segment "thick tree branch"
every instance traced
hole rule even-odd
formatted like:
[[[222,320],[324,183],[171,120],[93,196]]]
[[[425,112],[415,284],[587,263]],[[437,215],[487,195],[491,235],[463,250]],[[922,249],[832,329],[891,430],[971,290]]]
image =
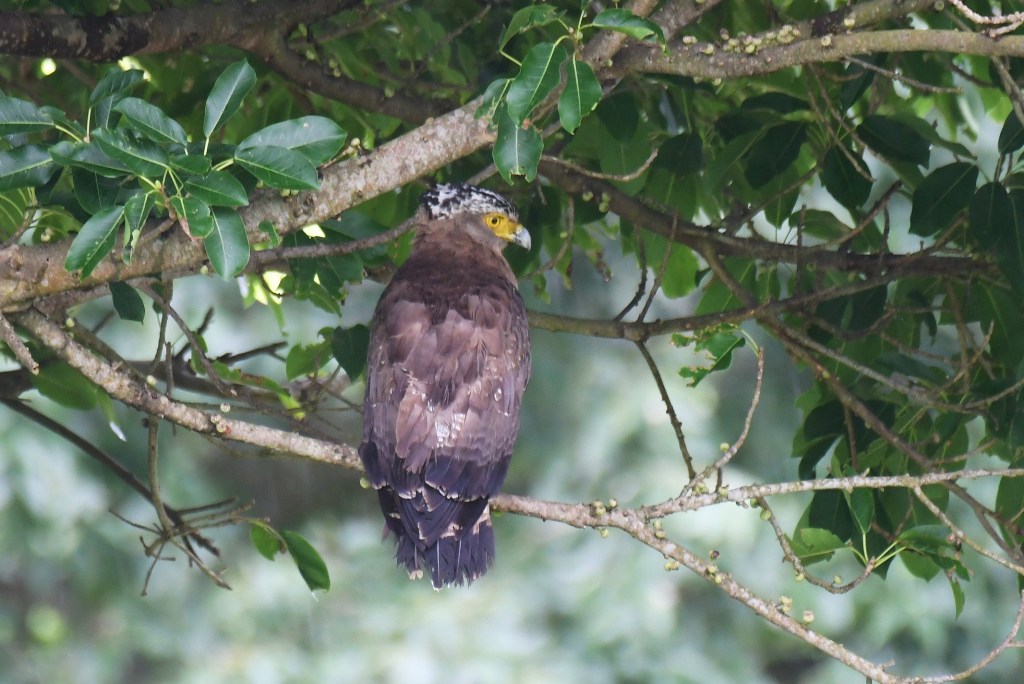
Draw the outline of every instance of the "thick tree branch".
[[[790,67],[838,61],[852,56],[881,53],[920,52],[1013,57],[1024,56],[1024,36],[1007,36],[995,39],[982,34],[950,30],[912,30],[908,29],[849,33],[809,38],[782,45],[771,45],[748,53],[742,50],[732,52],[715,43],[696,42],[672,47],[666,55],[659,47],[642,44],[634,46],[620,55],[610,73],[621,77],[630,73],[658,73],[709,79],[718,78],[735,78],[771,73]]]
[[[198,6],[173,7],[142,14],[128,15],[78,16],[50,13],[0,12],[0,53],[25,56],[76,59],[98,62],[112,62],[127,55],[144,55],[199,47],[211,44],[228,44],[250,49],[268,32],[331,16],[354,4],[351,0],[324,0],[252,2],[248,0],[232,0],[222,3],[204,3]]]

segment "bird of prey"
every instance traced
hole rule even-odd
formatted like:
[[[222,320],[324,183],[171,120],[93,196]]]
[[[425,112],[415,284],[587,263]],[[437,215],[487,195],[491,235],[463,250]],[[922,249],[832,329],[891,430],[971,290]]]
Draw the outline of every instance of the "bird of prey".
[[[519,427],[521,401],[530,375],[530,343],[527,316],[513,273],[501,252],[509,242],[529,250],[531,237],[520,223],[515,205],[493,191],[462,183],[439,184],[422,195],[411,256],[397,271],[380,298],[372,320],[366,375],[363,441],[358,451],[371,485],[377,491],[388,531],[396,537],[396,561],[415,579],[428,572],[435,588],[472,582],[486,572],[494,560],[494,535],[487,501],[502,488]]]

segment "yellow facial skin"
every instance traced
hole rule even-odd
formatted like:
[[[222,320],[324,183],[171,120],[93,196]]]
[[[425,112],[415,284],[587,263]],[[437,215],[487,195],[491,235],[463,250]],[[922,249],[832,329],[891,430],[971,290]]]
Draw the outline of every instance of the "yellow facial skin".
[[[507,241],[520,246],[528,250],[531,245],[531,239],[530,235],[524,227],[518,222],[501,213],[494,212],[485,214],[483,218],[486,226],[497,236]]]

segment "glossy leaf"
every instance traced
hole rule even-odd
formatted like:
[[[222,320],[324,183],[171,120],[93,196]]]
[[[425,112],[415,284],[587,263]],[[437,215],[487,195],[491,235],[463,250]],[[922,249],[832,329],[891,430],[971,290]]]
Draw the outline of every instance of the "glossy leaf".
[[[99,81],[89,96],[89,105],[94,107],[103,100],[109,97],[123,96],[125,92],[129,90],[143,80],[144,76],[143,71],[136,69],[123,70],[118,67],[111,67]]]
[[[855,489],[848,492],[844,492],[850,512],[859,532],[863,535],[868,534],[871,530],[871,524],[874,519],[875,513],[875,504],[873,491],[869,489]]]
[[[152,178],[157,178],[161,177],[168,164],[166,153],[160,147],[148,140],[134,140],[119,130],[103,129],[94,132],[93,138],[103,152],[111,158],[120,162],[131,172],[140,176]]]
[[[153,142],[176,144],[183,146],[187,144],[187,135],[181,125],[169,117],[159,108],[143,100],[136,98],[126,98],[114,106],[115,110],[122,114],[132,128]]]
[[[111,178],[119,178],[131,173],[131,169],[124,163],[109,156],[96,144],[62,142],[50,148],[50,156],[57,165],[82,168],[103,176]]]
[[[321,116],[306,116],[301,118],[273,124],[249,136],[237,145],[239,150],[255,147],[268,146],[284,148],[300,153],[316,166],[325,163],[337,154],[346,141],[347,133],[333,121]]]
[[[296,564],[300,573],[310,590],[330,590],[330,577],[325,563],[320,555],[306,539],[294,532],[286,530],[281,532],[281,536],[288,550]]]
[[[243,99],[256,83],[256,73],[244,59],[229,66],[220,76],[215,83],[207,99],[204,118],[203,133],[206,138],[210,138],[213,132],[237,111]]]
[[[521,125],[533,109],[544,100],[558,84],[560,76],[560,67],[566,56],[566,51],[563,45],[543,42],[536,45],[528,53],[518,74],[513,81],[506,96],[507,112],[515,124]]]
[[[65,262],[65,268],[70,271],[80,271],[81,278],[86,278],[112,249],[116,239],[118,227],[123,217],[124,207],[116,206],[102,211],[92,216],[82,227],[70,246]]]
[[[492,153],[493,159],[499,172],[508,183],[512,183],[512,176],[519,175],[531,182],[536,175],[538,165],[543,149],[543,142],[538,131],[531,126],[523,127],[516,124],[503,109],[498,116],[498,130]]]
[[[289,190],[303,190],[318,189],[319,183],[316,167],[303,155],[298,152],[279,147],[269,146],[261,146],[237,150],[234,160],[243,168],[270,187]]]
[[[212,167],[212,161],[209,156],[197,154],[172,154],[169,158],[169,162],[172,168],[178,171],[182,171],[188,174],[200,176],[204,175],[210,172]]]
[[[114,281],[108,284],[112,297],[113,308],[121,319],[140,323],[144,322],[146,308],[142,298],[137,291],[126,283]]]
[[[546,25],[556,21],[565,13],[549,5],[533,5],[519,10],[514,14],[501,38],[498,47],[499,51],[503,49],[513,37],[532,28]]]
[[[250,248],[244,224],[236,212],[218,207],[213,209],[213,225],[211,233],[204,240],[206,251],[214,270],[224,279],[229,279],[239,274],[247,265],[250,255]]]
[[[632,38],[641,39],[653,36],[662,44],[666,43],[662,29],[656,23],[639,17],[626,9],[607,9],[597,14],[592,23],[593,27],[624,33]]]
[[[0,136],[4,136],[22,133],[27,133],[52,128],[54,124],[52,117],[43,110],[30,102],[9,96],[0,95]],[[0,171],[4,170],[4,166],[0,165]]]
[[[566,86],[558,100],[558,108],[560,123],[569,133],[574,133],[580,124],[584,116],[593,111],[601,99],[602,93],[601,85],[588,63],[572,59],[566,62]]]
[[[224,206],[231,207],[248,205],[248,197],[244,187],[236,178],[226,171],[213,171],[206,175],[196,178],[189,178],[184,185],[184,190],[211,206]]]
[[[1000,131],[997,143],[997,149],[1000,154],[1008,154],[1017,150],[1024,146],[1024,127],[1012,107]]]
[[[732,328],[714,331],[713,334],[699,336],[694,347],[695,352],[702,353],[707,363],[694,366],[684,367],[679,370],[679,375],[686,380],[689,387],[695,387],[711,373],[727,369],[731,364],[733,352],[737,349],[745,345],[745,337]],[[686,336],[680,335],[673,335],[673,343],[678,346],[688,346],[690,342]]]
[[[350,379],[354,381],[362,375],[366,366],[369,342],[369,327],[360,324],[347,329],[338,327],[333,332],[331,349],[334,357],[344,370]]]
[[[919,166],[927,166],[930,154],[930,143],[909,126],[892,118],[879,115],[872,115],[865,118],[857,129],[857,135],[874,151],[887,159],[910,162]]]
[[[962,162],[957,162],[935,169],[914,191],[909,230],[914,234],[927,237],[937,234],[948,227],[960,215],[967,209],[975,194],[978,169],[975,165]]]
[[[26,145],[10,150],[0,151],[0,193],[17,188],[37,187],[48,182],[57,169],[48,151],[45,147],[37,145]]]
[[[207,238],[214,229],[214,221],[210,206],[198,198],[191,196],[184,197],[177,194],[169,199],[175,214],[183,229],[191,238]]]

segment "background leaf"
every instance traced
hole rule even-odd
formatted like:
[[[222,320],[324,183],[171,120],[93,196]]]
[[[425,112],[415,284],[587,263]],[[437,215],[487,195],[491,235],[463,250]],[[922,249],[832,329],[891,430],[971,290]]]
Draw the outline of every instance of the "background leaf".
[[[219,77],[213,87],[206,102],[203,129],[204,136],[209,139],[213,132],[218,128],[238,110],[243,99],[256,83],[256,73],[244,59],[228,67]]]

